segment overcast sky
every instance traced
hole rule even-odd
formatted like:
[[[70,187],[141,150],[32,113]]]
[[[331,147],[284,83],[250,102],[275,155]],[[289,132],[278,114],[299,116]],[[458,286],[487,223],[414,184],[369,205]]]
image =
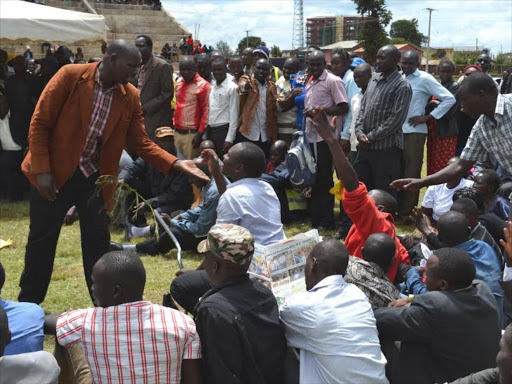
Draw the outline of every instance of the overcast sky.
[[[512,52],[512,0],[387,0],[386,3],[393,16],[393,20],[417,18],[419,22],[419,31],[426,35],[428,30],[428,16],[427,7],[437,9],[432,14],[431,47],[475,46],[477,37],[479,50],[484,47],[491,48],[491,53]],[[291,49],[294,0],[162,0],[165,8],[193,34],[196,24],[200,24],[199,37],[202,43],[214,46],[220,40],[227,41],[232,48],[236,48],[238,43],[245,35],[245,30],[250,30],[250,35],[260,36],[269,46],[276,44],[282,49]],[[304,0],[304,22],[308,17],[342,15],[348,16],[357,15],[354,3],[350,0]]]

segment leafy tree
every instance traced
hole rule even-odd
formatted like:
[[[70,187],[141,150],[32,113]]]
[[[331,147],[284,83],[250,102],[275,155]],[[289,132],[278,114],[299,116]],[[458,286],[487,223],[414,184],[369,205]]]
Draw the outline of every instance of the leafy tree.
[[[226,58],[231,58],[229,57],[233,56],[233,51],[226,41],[220,40],[216,45],[216,50],[222,53],[222,55]]]
[[[415,45],[420,48],[422,43],[427,40],[426,36],[419,32],[418,27],[418,20],[414,18],[411,20],[397,20],[391,24],[390,35],[391,39],[402,39]]]
[[[251,47],[255,47],[263,45],[267,45],[266,44],[260,37],[254,36],[249,36],[248,38],[249,42],[248,46]],[[237,53],[240,55],[247,46],[247,37],[245,37],[239,41],[237,48]]]
[[[386,9],[385,0],[353,0],[356,5],[357,13],[366,18],[362,23],[358,36],[358,40],[364,43],[364,56],[365,60],[374,65],[378,49],[384,45],[388,44],[389,40],[386,33],[385,28],[390,22],[392,17],[391,12]]]
[[[280,48],[276,45],[273,45],[270,50],[270,53],[272,57],[282,57],[282,52]]]
[[[480,52],[455,52],[453,61],[457,64],[460,65],[464,65],[475,64],[477,59],[480,54]]]

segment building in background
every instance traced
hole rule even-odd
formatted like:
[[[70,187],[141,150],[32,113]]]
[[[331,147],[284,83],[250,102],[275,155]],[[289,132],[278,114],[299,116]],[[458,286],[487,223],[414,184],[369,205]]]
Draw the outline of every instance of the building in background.
[[[313,45],[322,46],[333,44],[340,41],[356,40],[360,25],[365,18],[357,16],[333,16],[329,17],[320,17],[308,18],[306,22],[306,38],[307,46]]]

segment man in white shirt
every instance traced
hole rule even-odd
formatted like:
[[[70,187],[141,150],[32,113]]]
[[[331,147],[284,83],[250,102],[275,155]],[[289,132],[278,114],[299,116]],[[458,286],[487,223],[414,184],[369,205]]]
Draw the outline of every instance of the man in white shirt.
[[[217,156],[222,157],[225,140],[228,130],[236,131],[238,123],[239,113],[239,97],[237,84],[227,77],[227,70],[224,57],[216,57],[212,64],[212,71],[214,79],[211,84],[212,86],[209,97],[209,121],[207,129],[207,139],[212,141],[215,145]]]
[[[419,60],[418,52],[410,50],[402,53],[401,66],[405,77],[412,89],[413,93],[406,119],[402,127],[404,137],[403,154],[402,152],[403,174],[406,177],[420,177],[423,161],[424,146],[428,131],[427,125],[431,120],[439,119],[445,115],[456,102],[455,97],[439,82],[431,75],[426,72],[418,70]],[[402,217],[408,217],[414,207],[418,204],[419,192],[415,191],[405,191],[399,199],[399,215]],[[433,110],[430,114],[425,115],[425,109],[431,96],[436,97],[440,102],[437,108]]]
[[[386,360],[381,350],[376,324],[370,303],[363,292],[354,285],[346,282],[343,277],[347,268],[349,257],[347,249],[337,240],[332,239],[316,244],[306,259],[305,274],[307,292],[292,296],[280,309],[280,317],[285,326],[288,345],[300,349],[300,384],[361,384],[388,384],[385,374]]]

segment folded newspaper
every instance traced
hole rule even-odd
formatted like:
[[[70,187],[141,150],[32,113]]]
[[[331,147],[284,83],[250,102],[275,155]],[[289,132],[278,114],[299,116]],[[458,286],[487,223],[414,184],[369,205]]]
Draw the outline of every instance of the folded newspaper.
[[[304,269],[307,256],[315,245],[322,240],[317,231],[318,230],[314,229],[304,233],[299,234],[275,244],[267,246],[256,245],[252,262],[249,271],[251,278],[259,280],[273,292],[277,300],[279,305],[286,301],[286,298],[296,293],[303,292],[306,290],[304,273]]]

